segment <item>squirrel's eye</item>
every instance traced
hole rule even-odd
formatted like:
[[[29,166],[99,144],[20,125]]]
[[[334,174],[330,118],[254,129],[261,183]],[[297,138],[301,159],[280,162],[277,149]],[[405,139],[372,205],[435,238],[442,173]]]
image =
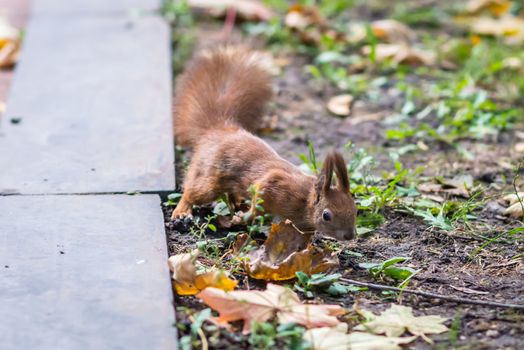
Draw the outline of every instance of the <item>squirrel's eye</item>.
[[[330,221],[332,219],[332,215],[330,211],[326,209],[323,212],[322,217],[324,221]]]

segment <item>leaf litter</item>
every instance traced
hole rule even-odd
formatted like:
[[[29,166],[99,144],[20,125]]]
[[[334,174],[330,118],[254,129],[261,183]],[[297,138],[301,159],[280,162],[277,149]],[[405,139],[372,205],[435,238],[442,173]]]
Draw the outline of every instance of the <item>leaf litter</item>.
[[[264,322],[276,316],[280,324],[295,323],[310,328],[329,326],[336,326],[341,322],[335,317],[347,312],[338,305],[325,305],[303,304],[295,293],[289,289],[275,284],[268,284],[266,290],[240,291],[226,292],[220,289],[209,287],[196,296],[213,309],[219,312],[219,316],[211,319],[216,324],[223,327],[230,328],[230,322],[244,320],[243,331],[244,335],[250,333],[253,322]]]

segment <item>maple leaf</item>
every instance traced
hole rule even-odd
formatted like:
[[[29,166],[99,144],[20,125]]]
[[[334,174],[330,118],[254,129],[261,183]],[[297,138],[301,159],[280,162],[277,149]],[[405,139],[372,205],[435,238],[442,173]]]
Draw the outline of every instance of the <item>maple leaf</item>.
[[[321,249],[310,245],[311,235],[304,234],[295,229],[292,224],[282,223],[273,225],[267,239],[261,247],[248,253],[249,263],[244,267],[251,277],[256,279],[271,280],[275,281],[292,279],[296,277],[296,272],[301,271],[307,274],[312,274],[324,272],[334,267],[339,265],[338,258],[330,251]]]
[[[326,305],[302,304],[296,293],[287,288],[269,283],[265,291],[254,290],[225,292],[216,288],[210,287],[200,292],[197,296],[213,309],[219,312],[219,317],[210,319],[218,325],[229,328],[229,322],[240,320],[244,321],[243,334],[250,334],[252,322],[265,322],[276,315],[279,323],[296,323],[309,328],[328,326],[335,326],[341,322],[334,316],[346,313],[344,309],[337,305]]]
[[[349,349],[356,350],[401,350],[400,344],[406,344],[411,342],[416,339],[416,336],[408,337],[389,337],[362,332],[353,332],[347,335],[347,324],[341,324],[335,327],[324,327],[307,330],[304,335],[304,339],[310,343],[312,350],[345,350]]]
[[[354,330],[358,330],[362,331],[366,330],[378,334],[385,334],[389,337],[401,336],[406,331],[416,336],[420,336],[428,342],[433,343],[425,334],[439,334],[445,332],[448,328],[442,324],[448,319],[436,315],[415,317],[412,312],[412,308],[400,305],[393,304],[390,309],[384,311],[381,315],[377,316],[371,312],[356,308],[356,311],[363,316],[366,320],[363,324],[354,327]]]
[[[227,273],[216,269],[212,269],[202,273],[197,273],[196,258],[198,255],[198,250],[191,253],[184,253],[173,256],[168,259],[168,263],[169,267],[172,272],[172,277],[177,294],[182,295],[193,295],[206,288],[212,286],[226,291],[233,290],[236,286],[238,282],[229,278]]]

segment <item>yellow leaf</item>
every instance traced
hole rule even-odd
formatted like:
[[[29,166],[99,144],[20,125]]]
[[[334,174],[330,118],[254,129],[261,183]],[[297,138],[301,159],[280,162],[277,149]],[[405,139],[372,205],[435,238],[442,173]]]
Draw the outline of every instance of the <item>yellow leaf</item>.
[[[268,237],[262,246],[248,254],[249,262],[245,267],[250,277],[257,279],[278,281],[293,279],[297,271],[301,271],[310,274],[319,273],[324,272],[339,265],[338,258],[332,252],[315,247],[310,244],[311,235],[302,233],[295,229],[291,224],[282,223],[273,225]]]
[[[496,16],[500,16],[508,13],[512,5],[511,1],[507,0],[469,0],[466,6],[466,11],[471,14],[478,14],[484,11],[486,11]]]
[[[296,323],[309,328],[328,326],[335,326],[341,322],[334,316],[340,315],[346,312],[343,308],[337,305],[324,305],[302,304],[296,294],[289,289],[278,285],[268,284],[265,291],[254,290],[225,292],[219,289],[211,287],[205,289],[196,296],[219,313],[219,317],[211,319],[218,325],[229,328],[229,322],[244,321],[243,334],[250,334],[252,322],[264,322],[276,316],[280,323]]]
[[[193,295],[210,286],[222,289],[227,291],[234,290],[238,282],[228,277],[226,272],[215,269],[202,273],[197,273],[196,262],[196,257],[199,255],[197,250],[191,253],[184,253],[173,256],[168,259],[168,263],[169,267],[172,272],[172,277],[177,294],[182,295]]]
[[[466,20],[465,23],[468,24],[472,32],[481,35],[486,35],[506,38],[506,44],[519,44],[524,42],[524,19],[510,15],[507,15],[499,18],[495,18],[483,17]]]
[[[18,59],[20,48],[20,44],[21,38],[19,30],[9,24],[5,18],[0,17],[0,68],[4,68],[13,66]]]

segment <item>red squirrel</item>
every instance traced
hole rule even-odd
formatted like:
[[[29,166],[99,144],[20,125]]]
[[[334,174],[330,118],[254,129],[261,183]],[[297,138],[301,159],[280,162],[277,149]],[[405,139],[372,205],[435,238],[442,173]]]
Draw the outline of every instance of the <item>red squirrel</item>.
[[[185,71],[177,81],[174,105],[174,131],[178,145],[193,148],[193,153],[183,186],[183,195],[172,215],[172,220],[192,215],[192,205],[210,204],[225,194],[237,204],[249,197],[248,187],[254,185],[261,200],[264,212],[291,222],[300,230],[306,232],[316,231],[339,240],[349,240],[355,236],[356,206],[350,191],[350,185],[345,162],[341,154],[333,151],[326,156],[322,170],[318,176],[305,175],[300,169],[281,157],[264,141],[253,134],[264,112],[264,107],[272,95],[271,77],[261,53],[241,47],[220,47],[202,53],[190,61]],[[333,172],[336,176],[336,186],[332,186]],[[250,214],[255,214],[253,202]]]

